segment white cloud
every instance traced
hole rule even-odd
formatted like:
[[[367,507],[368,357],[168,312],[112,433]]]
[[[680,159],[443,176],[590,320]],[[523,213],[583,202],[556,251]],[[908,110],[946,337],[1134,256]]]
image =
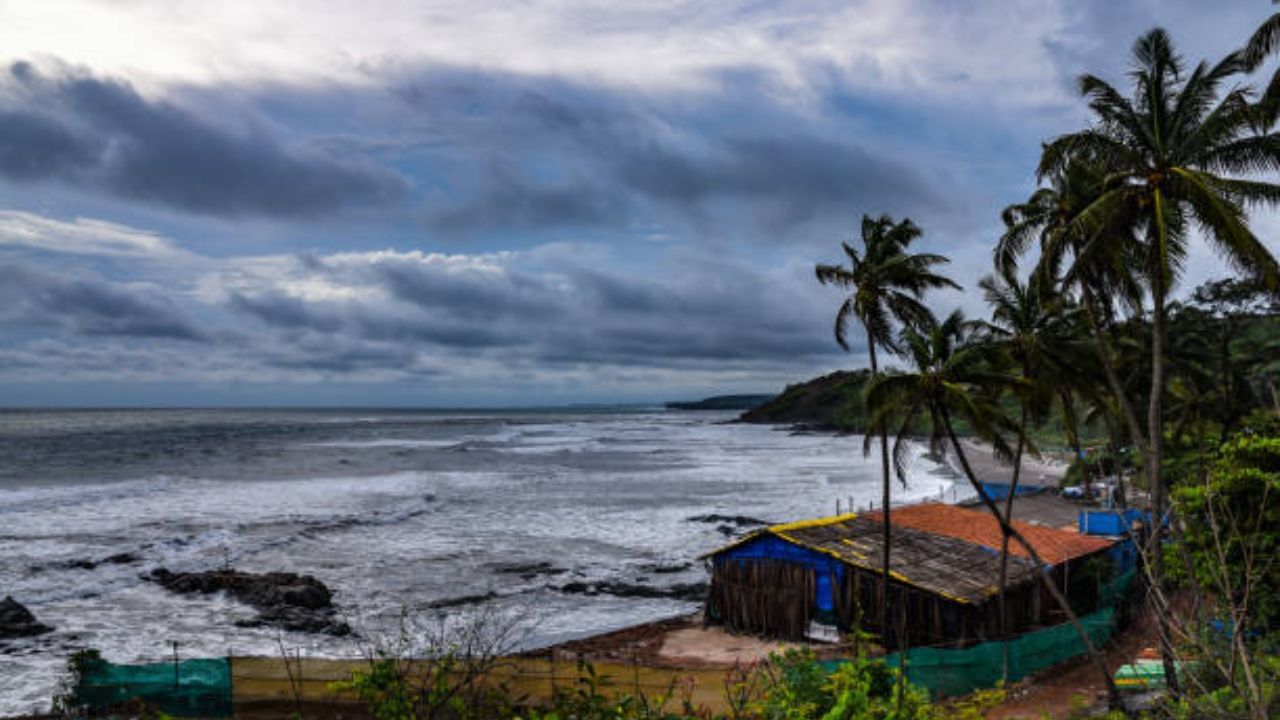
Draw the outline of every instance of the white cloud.
[[[0,247],[18,247],[58,253],[89,255],[146,258],[171,260],[187,254],[156,233],[102,220],[81,218],[66,221],[17,210],[0,210]]]
[[[778,90],[800,100],[813,98],[807,88],[814,75],[835,70],[846,86],[905,94],[928,92],[960,97],[986,87],[983,102],[1039,103],[1062,100],[1049,44],[1073,45],[1087,41],[1070,35],[1065,3],[1025,2],[959,5],[918,0],[864,0],[857,2],[710,3],[674,0],[652,3],[433,0],[379,0],[357,3],[318,3],[300,0],[196,2],[163,1],[108,3],[91,0],[9,3],[0,8],[0,57],[15,59],[51,56],[158,87],[174,83],[239,84],[245,81],[314,84],[378,82],[425,64],[516,73],[561,76],[638,87],[707,89],[721,70],[759,70],[779,80]]]

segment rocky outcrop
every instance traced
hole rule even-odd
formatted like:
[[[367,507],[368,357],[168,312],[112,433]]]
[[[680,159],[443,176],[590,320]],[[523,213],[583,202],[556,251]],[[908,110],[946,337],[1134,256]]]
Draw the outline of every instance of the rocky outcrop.
[[[258,618],[236,623],[245,627],[271,626],[293,631],[329,634],[339,636],[350,634],[351,628],[338,618],[332,602],[332,593],[322,582],[312,576],[289,573],[271,573],[259,574],[240,572],[232,569],[205,572],[175,573],[160,567],[146,578],[173,592],[183,594],[209,594],[222,592],[258,610]]]
[[[708,514],[686,518],[688,522],[716,523],[718,532],[727,537],[731,537],[743,533],[746,529],[770,525],[771,523],[752,517],[714,514]]]
[[[24,606],[8,595],[0,603],[0,639],[7,639],[37,636],[50,632],[54,629],[39,622],[34,615]]]
[[[98,559],[90,559],[84,558],[40,564],[31,566],[30,571],[36,573],[51,569],[60,570],[93,570],[101,566],[134,564],[142,560],[137,554],[130,552],[124,552]]]
[[[557,588],[561,593],[588,595],[612,595],[617,597],[670,599],[699,602],[705,599],[708,586],[706,582],[682,583],[661,587],[638,584],[621,581],[606,581],[592,582],[571,582]]]
[[[803,383],[788,386],[777,398],[744,413],[738,418],[743,423],[790,424],[815,430],[849,432],[863,432],[868,418],[861,394],[871,375],[868,370],[835,372]]]

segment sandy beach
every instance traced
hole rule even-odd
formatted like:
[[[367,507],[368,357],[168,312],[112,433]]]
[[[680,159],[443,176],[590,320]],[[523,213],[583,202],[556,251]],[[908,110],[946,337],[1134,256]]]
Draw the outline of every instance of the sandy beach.
[[[1008,483],[1012,480],[1014,465],[1011,461],[1003,461],[997,458],[990,444],[971,439],[962,440],[968,462],[979,480],[987,482]],[[1019,485],[1057,488],[1068,467],[1066,463],[1045,456],[1037,457],[1024,452],[1019,480]],[[953,456],[948,455],[947,461],[959,473],[959,462]]]

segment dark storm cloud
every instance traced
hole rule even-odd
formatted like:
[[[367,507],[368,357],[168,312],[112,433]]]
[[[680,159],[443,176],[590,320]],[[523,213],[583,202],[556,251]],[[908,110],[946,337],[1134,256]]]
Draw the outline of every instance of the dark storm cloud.
[[[520,339],[497,328],[468,319],[470,304],[438,304],[429,312],[397,312],[372,304],[347,302],[341,303],[307,302],[280,292],[265,290],[250,296],[236,293],[229,300],[229,307],[237,312],[251,316],[271,327],[288,332],[307,331],[320,334],[345,335],[379,341],[401,343],[406,349],[424,343],[445,348],[476,349],[508,346],[519,343]]]
[[[19,180],[39,180],[55,177],[71,178],[82,169],[95,163],[102,150],[101,144],[76,135],[51,117],[23,111],[0,111],[0,174]]]
[[[527,318],[549,319],[564,309],[564,299],[550,292],[544,279],[516,270],[505,269],[503,273],[479,272],[443,272],[436,268],[412,262],[379,262],[376,267],[377,274],[393,295],[425,310],[472,322],[482,322],[505,316],[517,315]]]
[[[489,167],[475,197],[460,205],[433,211],[431,222],[433,228],[447,234],[510,228],[541,228],[561,225],[580,226],[603,225],[618,221],[623,215],[623,209],[617,197],[601,192],[602,188],[581,177],[572,182],[542,183],[525,177],[505,163],[493,162]]]
[[[412,348],[396,345],[336,341],[332,338],[308,338],[289,347],[269,352],[263,358],[264,365],[289,370],[302,370],[333,374],[344,374],[362,371],[394,369],[403,372],[412,370],[417,356]],[[423,370],[413,370],[411,375],[429,375],[433,373]]]
[[[710,158],[691,157],[657,146],[634,152],[619,164],[619,175],[632,188],[666,202],[695,205],[711,198],[721,197],[773,203],[799,220],[825,210],[846,208],[849,202],[875,200],[881,198],[919,198],[925,195],[924,184],[916,174],[859,147],[801,135],[726,137],[718,142]]]
[[[11,98],[17,105],[0,112],[0,174],[17,181],[59,179],[139,201],[210,215],[260,215],[285,217],[331,212],[339,208],[382,204],[405,194],[406,182],[389,170],[316,152],[287,147],[260,126],[241,132],[226,131],[173,104],[145,99],[128,82],[81,75],[46,77],[21,62],[10,69]]]
[[[109,336],[202,341],[206,336],[164,298],[89,276],[67,277],[52,274],[21,264],[9,262],[0,264],[0,324],[41,328],[51,325],[59,326],[70,334],[86,336]]]
[[[333,332],[339,329],[341,324],[337,318],[316,313],[310,305],[299,299],[279,294],[261,295],[248,295],[237,292],[230,295],[228,303],[234,310],[254,317],[269,325],[286,328],[307,328],[327,332]]]
[[[806,361],[835,355],[825,320],[805,311],[809,301],[761,272],[736,262],[687,257],[681,266],[652,276],[601,267],[601,257],[576,259],[573,247],[554,252],[512,253],[478,257],[383,254],[299,261],[282,285],[265,276],[260,287],[230,294],[227,303],[235,312],[252,316],[283,336],[344,338],[414,347],[433,356],[468,357],[472,352],[540,368],[587,364],[655,368],[742,366]],[[305,300],[290,294],[288,286],[330,287],[332,300]]]
[[[738,78],[698,99],[679,94],[633,93],[550,79],[471,73],[462,75],[438,72],[400,88],[398,96],[422,115],[433,137],[448,139],[432,149],[433,164],[443,169],[455,161],[459,171],[448,177],[455,196],[428,209],[429,224],[438,232],[478,232],[501,228],[535,229],[554,225],[618,227],[635,218],[703,222],[709,213],[767,223],[771,228],[818,219],[849,216],[850,208],[938,201],[934,190],[922,175],[894,157],[880,154],[854,136],[829,134],[815,119],[792,111],[768,96],[760,77]],[[489,158],[478,166],[461,159]]]

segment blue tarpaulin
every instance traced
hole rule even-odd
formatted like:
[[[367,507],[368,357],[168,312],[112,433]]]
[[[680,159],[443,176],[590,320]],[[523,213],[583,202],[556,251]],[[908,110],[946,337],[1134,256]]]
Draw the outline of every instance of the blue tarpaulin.
[[[1149,514],[1137,509],[1130,508],[1125,510],[1081,510],[1078,516],[1078,529],[1081,534],[1109,536],[1121,536],[1127,533],[1129,529],[1135,521],[1145,521],[1149,518]]]
[[[815,604],[820,611],[834,611],[831,583],[832,574],[839,583],[845,571],[842,563],[832,557],[770,535],[765,535],[756,539],[726,550],[719,556],[718,561],[750,560],[761,559],[784,560],[792,563],[802,565],[815,571],[816,599]]]
[[[1008,497],[1010,489],[1010,484],[1006,483],[997,483],[983,482],[981,485],[985,493],[993,500],[1000,500]],[[1024,485],[1020,484],[1014,493],[1015,497],[1034,494],[1041,492],[1046,488],[1038,485]]]

